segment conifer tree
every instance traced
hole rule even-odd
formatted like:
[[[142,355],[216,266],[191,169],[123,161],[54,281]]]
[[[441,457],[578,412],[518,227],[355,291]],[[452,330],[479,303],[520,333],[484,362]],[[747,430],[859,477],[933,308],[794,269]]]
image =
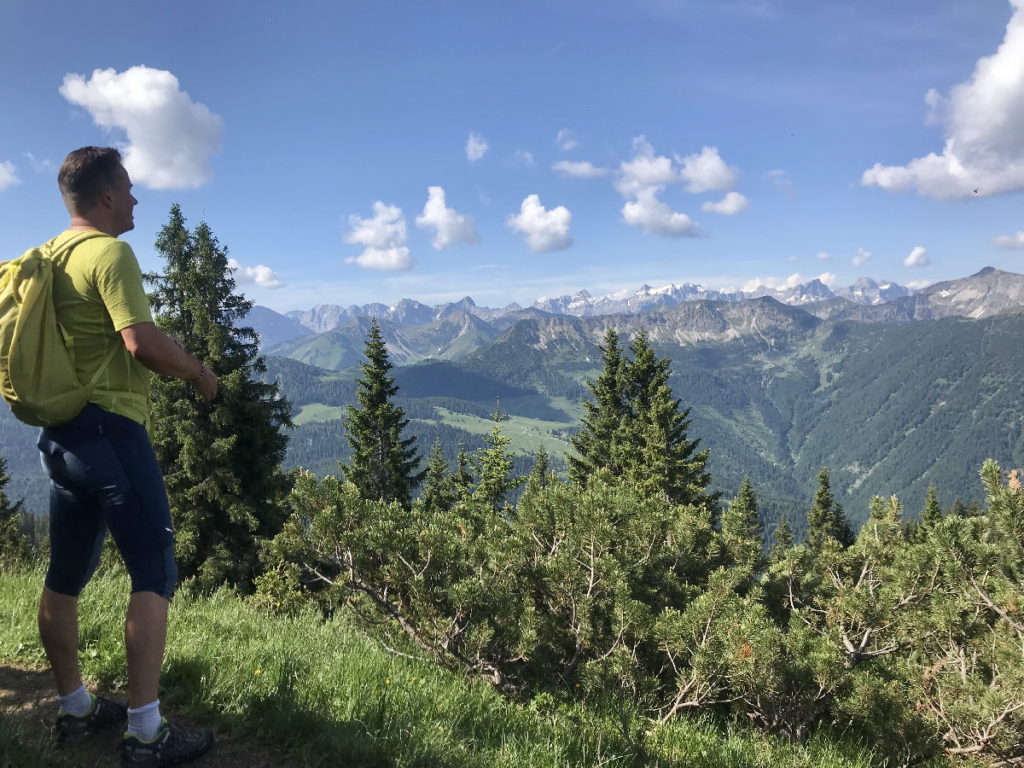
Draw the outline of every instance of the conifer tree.
[[[472,495],[474,500],[481,502],[489,508],[496,511],[502,507],[507,493],[520,485],[523,479],[512,477],[513,465],[512,455],[508,450],[511,439],[502,432],[501,423],[504,418],[499,405],[491,416],[494,425],[490,434],[483,439],[486,447],[475,456],[474,465],[479,478]]]
[[[770,556],[771,561],[774,563],[780,562],[785,556],[787,551],[793,546],[794,540],[791,526],[786,518],[782,517],[778,522],[772,538],[772,546]]]
[[[422,480],[427,471],[415,471],[421,460],[415,446],[415,437],[402,438],[402,434],[408,425],[403,409],[392,402],[399,389],[388,373],[392,367],[379,325],[374,319],[367,337],[364,353],[366,361],[361,364],[362,376],[358,379],[357,404],[348,406],[345,427],[352,452],[350,463],[341,467],[346,479],[355,485],[367,500],[396,501],[406,507],[410,504],[413,492]]]
[[[443,454],[441,442],[438,437],[433,444],[427,466],[421,499],[427,510],[437,513],[450,509],[458,498],[457,490],[454,486],[452,477],[449,473],[448,465]]]
[[[854,542],[854,536],[841,506],[834,498],[831,491],[829,473],[827,467],[822,467],[818,474],[818,485],[808,517],[808,543],[813,550],[820,551],[829,537],[844,547],[848,547]]]
[[[675,398],[669,384],[670,368],[668,358],[657,358],[642,330],[631,343],[633,358],[622,365],[623,390],[626,398],[625,415],[613,441],[612,456],[622,481],[641,490],[645,495],[662,494],[673,503],[705,506],[715,512],[720,494],[706,492],[712,478],[706,471],[709,450],[698,451],[700,439],[689,440],[690,409],[680,409],[681,401]]]
[[[456,458],[456,466],[451,476],[451,483],[456,500],[460,500],[467,497],[471,494],[475,478],[472,471],[472,462],[468,453],[466,452],[464,444],[460,442],[458,452]]]
[[[527,492],[536,492],[544,489],[551,483],[555,474],[551,471],[549,457],[543,444],[539,445],[535,454],[533,466],[527,480]]]
[[[12,503],[6,493],[6,487],[11,479],[7,469],[6,457],[0,455],[0,563],[7,563],[11,564],[24,562],[28,559],[29,553],[28,541],[21,531],[21,526],[23,511],[23,502]]]
[[[570,479],[575,483],[582,484],[595,472],[606,468],[616,474],[612,456],[613,445],[625,413],[625,399],[623,373],[623,356],[618,333],[610,327],[606,332],[601,348],[603,368],[597,379],[587,384],[594,399],[583,403],[586,412],[581,421],[581,429],[570,442],[578,455],[568,455]]]
[[[762,565],[762,528],[756,496],[749,478],[745,478],[737,496],[728,507],[722,517],[722,539],[728,565],[746,568],[755,573]]]
[[[924,508],[921,517],[922,523],[927,526],[933,526],[942,520],[943,514],[938,499],[936,488],[933,486],[929,486],[925,499]]]
[[[187,381],[154,376],[151,432],[157,456],[163,469],[176,531],[176,552],[182,577],[195,577],[198,588],[209,589],[226,582],[248,590],[257,574],[259,541],[276,535],[283,521],[283,501],[291,482],[281,468],[288,437],[281,429],[290,425],[290,407],[275,385],[258,380],[266,365],[258,353],[257,334],[250,328],[237,326],[253,305],[238,292],[229,267],[227,249],[219,243],[208,225],[202,222],[190,233],[178,205],[173,206],[155,246],[165,260],[164,274],[148,276],[156,288],[150,296],[160,328],[217,374],[220,380],[220,395],[212,405],[201,401]]]

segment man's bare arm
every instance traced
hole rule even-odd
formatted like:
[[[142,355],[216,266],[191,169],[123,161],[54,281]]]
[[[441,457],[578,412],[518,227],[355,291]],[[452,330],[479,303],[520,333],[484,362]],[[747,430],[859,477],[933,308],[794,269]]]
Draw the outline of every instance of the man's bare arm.
[[[145,367],[158,374],[190,381],[199,393],[208,401],[215,399],[218,389],[218,381],[216,375],[183,349],[178,342],[168,336],[152,322],[144,322],[126,327],[120,331],[122,338],[129,353]]]

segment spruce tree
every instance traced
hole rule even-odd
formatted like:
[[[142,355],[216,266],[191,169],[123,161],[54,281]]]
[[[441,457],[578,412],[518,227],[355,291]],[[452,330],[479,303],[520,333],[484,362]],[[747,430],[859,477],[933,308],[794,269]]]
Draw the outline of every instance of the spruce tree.
[[[818,474],[818,485],[808,517],[808,531],[807,540],[813,550],[820,551],[825,544],[826,539],[832,538],[843,547],[848,547],[854,542],[854,536],[841,506],[834,498],[831,491],[829,473],[827,467],[822,467]]]
[[[224,582],[249,590],[258,571],[258,543],[277,534],[284,519],[283,501],[291,483],[281,467],[288,438],[282,429],[290,426],[290,406],[276,386],[259,380],[266,367],[258,351],[256,332],[239,325],[253,304],[238,292],[229,268],[227,251],[204,222],[189,232],[179,206],[173,205],[169,220],[157,236],[156,249],[165,260],[164,274],[148,276],[155,288],[150,297],[160,327],[220,378],[220,395],[213,404],[204,403],[187,381],[154,376],[150,430],[157,456],[163,469],[176,532],[176,552],[182,577],[195,577],[197,587],[208,590]]]
[[[782,516],[777,524],[772,539],[772,546],[770,556],[771,562],[776,563],[781,561],[785,556],[787,551],[793,546],[794,540],[791,526],[786,518]]]
[[[365,345],[365,362],[361,364],[362,376],[358,379],[357,404],[348,406],[345,426],[352,453],[349,464],[341,466],[345,477],[359,489],[362,496],[368,500],[395,501],[408,507],[414,490],[422,480],[427,471],[415,471],[421,460],[415,446],[415,437],[402,438],[402,434],[409,423],[402,409],[392,402],[399,389],[388,372],[392,368],[379,324],[373,320]]]
[[[475,479],[472,470],[472,462],[468,453],[466,452],[464,444],[460,442],[458,452],[456,458],[456,467],[451,477],[451,481],[453,492],[457,500],[461,500],[468,497],[471,494]]]
[[[662,494],[672,503],[704,506],[715,512],[720,494],[706,491],[712,479],[706,470],[709,450],[698,451],[700,439],[690,440],[688,433],[690,426],[689,409],[680,409],[681,401],[675,398],[669,385],[670,367],[668,358],[658,358],[642,330],[631,343],[633,358],[622,366],[623,389],[626,399],[625,413],[613,441],[612,460],[622,481],[648,495]]]
[[[554,473],[551,471],[549,457],[547,452],[543,444],[539,445],[535,454],[533,466],[527,480],[527,492],[534,493],[544,489],[550,485],[554,478]]]
[[[723,514],[721,532],[727,565],[746,568],[755,573],[761,566],[763,542],[762,528],[756,496],[749,478],[745,478],[738,494]]]
[[[11,479],[7,469],[6,457],[0,455],[0,563],[11,564],[22,563],[28,560],[29,556],[28,539],[23,534],[21,528],[23,512],[23,502],[12,503],[6,493],[6,487]]]
[[[921,517],[922,523],[927,526],[933,526],[943,519],[943,514],[938,499],[936,488],[933,486],[929,486],[925,499],[924,508]]]
[[[475,468],[479,479],[473,491],[472,498],[495,511],[501,510],[507,493],[520,485],[523,479],[513,477],[512,473],[514,465],[511,454],[508,449],[511,439],[502,432],[501,423],[504,418],[498,406],[492,416],[494,425],[490,434],[484,438],[485,448],[474,457]]]
[[[439,513],[449,509],[453,506],[458,497],[457,490],[454,486],[452,477],[449,472],[448,464],[444,457],[440,438],[434,440],[427,465],[421,500],[426,509],[434,513]]]
[[[606,332],[601,350],[603,368],[597,379],[587,384],[594,400],[583,403],[586,412],[581,421],[581,429],[572,439],[571,443],[577,455],[568,455],[570,480],[578,484],[584,484],[591,475],[605,468],[616,474],[612,456],[613,445],[625,413],[625,399],[623,375],[623,355],[617,332],[610,327]]]

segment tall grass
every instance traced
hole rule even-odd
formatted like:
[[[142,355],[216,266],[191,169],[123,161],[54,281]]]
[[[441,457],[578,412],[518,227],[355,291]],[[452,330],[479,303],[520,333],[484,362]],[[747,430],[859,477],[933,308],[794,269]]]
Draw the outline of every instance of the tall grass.
[[[869,750],[819,739],[806,744],[790,744],[754,733],[725,728],[710,721],[684,719],[649,729],[644,739],[646,755],[641,758],[623,735],[619,717],[608,709],[542,697],[529,705],[508,701],[484,684],[467,680],[423,662],[390,654],[356,631],[343,616],[324,621],[311,611],[292,618],[265,615],[257,606],[224,589],[207,599],[179,595],[173,603],[161,698],[166,708],[235,735],[251,735],[281,746],[301,764],[320,765],[475,768],[526,767],[549,768],[646,765],[683,768],[866,768],[873,763]],[[121,629],[129,586],[122,576],[107,574],[96,577],[80,599],[83,673],[103,688],[122,688],[125,663]],[[37,667],[46,665],[35,627],[36,602],[43,575],[38,571],[0,572],[0,663]],[[39,736],[0,727],[0,754],[15,751]]]

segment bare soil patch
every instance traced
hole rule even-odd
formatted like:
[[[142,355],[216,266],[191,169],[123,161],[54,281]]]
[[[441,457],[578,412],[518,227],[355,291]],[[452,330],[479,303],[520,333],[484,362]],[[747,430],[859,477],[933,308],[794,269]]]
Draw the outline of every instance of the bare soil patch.
[[[50,671],[4,665],[0,665],[0,718],[9,719],[18,727],[25,741],[41,750],[49,750],[52,738],[52,726],[57,712]],[[248,738],[238,738],[215,730],[217,741],[211,753],[188,765],[198,768],[299,768],[299,764],[270,746]],[[85,741],[62,750],[66,759],[79,768],[115,768],[121,765],[118,747],[122,731],[115,728],[96,735]],[[203,725],[171,712],[163,712],[169,720],[186,725]],[[93,692],[113,698],[126,699],[124,691],[100,691],[90,688]],[[5,765],[0,768],[36,768],[32,765]]]

